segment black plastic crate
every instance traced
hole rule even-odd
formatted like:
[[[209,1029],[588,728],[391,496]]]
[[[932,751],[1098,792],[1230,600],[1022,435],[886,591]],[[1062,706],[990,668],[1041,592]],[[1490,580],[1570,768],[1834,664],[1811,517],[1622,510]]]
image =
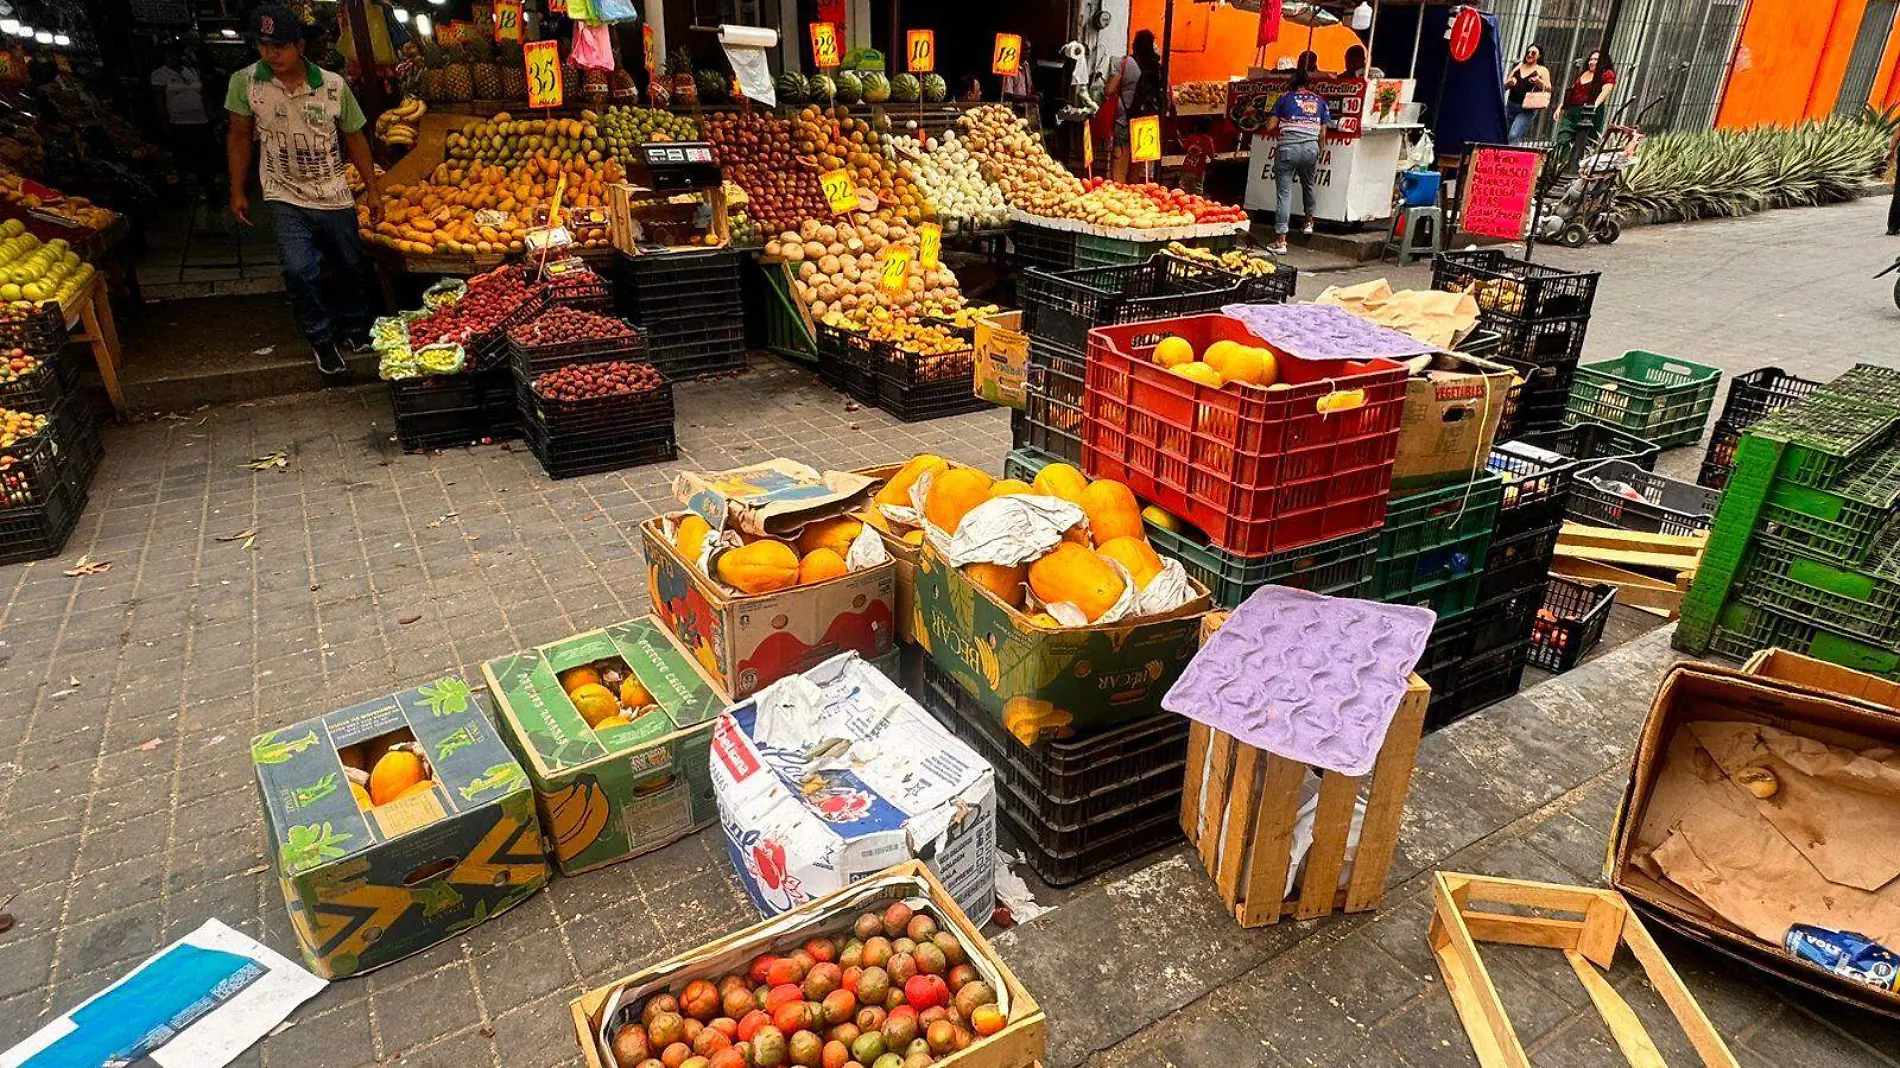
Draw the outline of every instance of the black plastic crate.
[[[45,505],[52,492],[61,487],[70,487],[72,466],[66,442],[60,440],[53,418],[49,417],[46,427],[27,440],[0,448],[0,509]]]
[[[1615,599],[1616,588],[1608,585],[1583,583],[1560,577],[1553,577],[1546,588],[1545,598],[1532,629],[1528,655],[1530,663],[1555,674],[1571,670],[1600,641]]]
[[[557,276],[549,275],[542,284],[542,290],[547,303],[608,315],[613,307],[614,288],[607,279],[589,269],[581,272],[570,272]]]
[[[1578,461],[1617,459],[1627,460],[1646,471],[1653,471],[1660,447],[1628,431],[1601,423],[1585,421],[1558,430],[1521,436],[1520,441]],[[1566,473],[1574,481],[1576,466]]]
[[[68,333],[64,312],[58,303],[49,301],[30,311],[6,310],[6,318],[0,318],[0,349],[21,348],[31,355],[44,359],[56,357],[68,342]]]
[[[391,380],[388,385],[392,408],[398,417],[423,415],[442,412],[459,412],[479,408],[482,400],[473,374],[426,376],[407,379]]]
[[[870,369],[879,379],[904,387],[917,387],[958,380],[969,381],[974,373],[974,351],[972,346],[931,356],[903,349],[890,342],[872,340],[868,342],[870,357]],[[960,339],[967,347],[968,339]]]
[[[571,364],[602,362],[613,360],[646,361],[647,344],[644,333],[632,324],[627,324],[628,333],[620,336],[579,342],[544,344],[527,343],[511,329],[508,339],[510,362],[518,379],[531,381],[543,373]]]
[[[1688,536],[1710,529],[1721,492],[1656,474],[1623,460],[1607,460],[1577,471],[1571,489],[1567,514],[1584,522],[1638,532]]]
[[[1499,340],[1492,358],[1527,363],[1540,366],[1575,365],[1581,356],[1589,322],[1583,319],[1530,323],[1498,318],[1489,314],[1480,317],[1485,330],[1497,333]]]
[[[1026,798],[999,782],[998,789],[998,815],[1020,848],[1028,863],[1040,879],[1052,887],[1067,886],[1152,853],[1184,839],[1180,819],[1181,789],[1104,815],[1090,822],[1056,826],[1035,818]]]
[[[507,330],[536,318],[546,310],[549,305],[544,292],[532,289],[523,295],[514,309],[502,317],[499,323],[489,330],[471,337],[464,344],[466,370],[478,372],[508,366],[512,351]]]
[[[1079,405],[1065,404],[1033,386],[1026,386],[1025,393],[1023,439],[1017,446],[1036,449],[1054,458],[1076,464],[1081,464],[1083,413]]]
[[[1560,537],[1563,520],[1561,514],[1546,526],[1513,532],[1509,537],[1494,539],[1487,557],[1484,573],[1478,584],[1478,599],[1480,603],[1489,602],[1530,587],[1540,587],[1548,578],[1556,545]]]
[[[1086,352],[1088,331],[1095,327],[1171,318],[1218,311],[1223,305],[1243,302],[1241,280],[1233,274],[1163,254],[1139,265],[1095,267],[1066,271],[1026,270],[1018,286],[1018,302],[1023,311],[1023,331],[1031,337],[1080,355]]]
[[[1493,248],[1442,252],[1434,260],[1432,288],[1447,291],[1472,291],[1484,313],[1525,323],[1590,316],[1601,272],[1593,271],[1571,271],[1510,256],[1505,250]]]
[[[1711,429],[1709,443],[1697,477],[1697,484],[1715,491],[1724,490],[1734,465],[1734,456],[1742,437],[1743,429],[1718,420]]]
[[[1527,661],[1527,642],[1466,660],[1454,675],[1452,695],[1444,704],[1428,709],[1427,729],[1437,729],[1458,721],[1511,696],[1519,691]]]
[[[742,309],[741,253],[734,248],[618,257],[617,310],[642,326],[652,327],[664,322],[717,314],[737,316]]]
[[[1494,540],[1501,540],[1533,530],[1541,529],[1561,520],[1566,508],[1571,474],[1577,465],[1575,459],[1528,442],[1512,440],[1496,443],[1487,460],[1487,467],[1503,476],[1505,481]]]
[[[841,368],[840,383],[846,393],[861,404],[874,407],[878,401],[881,383],[877,371],[880,356],[876,345],[861,331],[827,327],[820,323],[818,330],[827,332]]]
[[[0,408],[38,414],[49,413],[72,393],[61,368],[66,362],[55,356],[42,361],[32,370],[11,381],[0,383]]]
[[[1739,430],[1744,429],[1775,411],[1802,399],[1820,390],[1825,384],[1791,375],[1777,367],[1767,367],[1733,377],[1718,422]]]
[[[1084,357],[1066,352],[1032,337],[1030,341],[1025,369],[1025,384],[1032,384],[1056,401],[1080,409],[1085,406],[1086,384],[1086,361]]]
[[[1469,646],[1469,635],[1476,620],[1470,613],[1449,617],[1441,617],[1435,624],[1424,650],[1413,670],[1437,693],[1441,691],[1449,694],[1454,688],[1452,676],[1463,661]]]
[[[745,369],[744,325],[736,315],[715,319],[688,320],[651,328],[648,335],[648,362],[665,377],[673,381],[683,381],[733,373]]]
[[[85,491],[55,480],[51,491],[41,495],[37,504],[7,506],[0,498],[0,565],[19,563],[56,556],[62,552],[88,500]]]
[[[911,423],[987,410],[994,406],[982,397],[975,395],[973,378],[966,377],[925,383],[913,386],[905,386],[888,378],[879,379],[878,406],[902,422]]]
[[[1014,223],[1009,231],[1010,260],[1020,270],[1033,268],[1053,271],[1070,270],[1076,266],[1078,236],[1076,232],[1057,230],[1026,223]]]
[[[670,461],[677,458],[677,443],[671,426],[651,429],[646,436],[604,443],[587,441],[553,442],[535,423],[529,422],[522,427],[530,450],[551,478],[560,479],[624,469],[647,464]]]
[[[1472,622],[1466,645],[1466,658],[1481,658],[1505,648],[1524,645],[1528,641],[1539,610],[1543,607],[1548,576],[1534,584],[1482,601],[1470,616]]]
[[[608,444],[626,439],[650,439],[663,427],[670,432],[674,424],[675,408],[672,384],[662,380],[659,389],[631,394],[615,394],[572,401],[549,398],[530,384],[518,396],[520,410],[526,421],[542,433],[560,442],[572,438],[578,443]]]
[[[63,478],[69,486],[82,493],[87,490],[103,459],[104,449],[100,426],[90,406],[77,398],[68,398],[56,411],[49,422],[61,452],[59,464]]]
[[[488,422],[482,409],[478,406],[464,409],[438,410],[414,413],[397,412],[395,416],[396,437],[401,448],[410,452],[477,444],[489,437]]]
[[[1179,561],[1188,575],[1207,587],[1215,605],[1232,610],[1263,585],[1281,585],[1334,596],[1355,596],[1372,576],[1378,548],[1379,530],[1368,531],[1260,557],[1245,557],[1228,553],[1191,536],[1147,523],[1145,529],[1156,553]],[[1010,476],[1008,460],[1004,475]]]

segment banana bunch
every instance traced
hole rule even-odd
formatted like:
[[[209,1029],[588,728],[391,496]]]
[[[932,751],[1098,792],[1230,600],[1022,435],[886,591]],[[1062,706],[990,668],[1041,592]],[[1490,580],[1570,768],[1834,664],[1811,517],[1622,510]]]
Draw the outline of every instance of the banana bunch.
[[[419,121],[427,111],[427,104],[421,99],[407,96],[399,105],[382,113],[376,120],[375,131],[377,138],[387,145],[402,147],[413,146],[417,137]]]

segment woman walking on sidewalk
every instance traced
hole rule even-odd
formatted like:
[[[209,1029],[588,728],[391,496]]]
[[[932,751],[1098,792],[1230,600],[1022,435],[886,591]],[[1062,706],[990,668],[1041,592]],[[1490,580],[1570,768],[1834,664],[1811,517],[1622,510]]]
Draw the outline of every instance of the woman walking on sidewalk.
[[[1523,58],[1506,77],[1508,128],[1508,143],[1516,145],[1528,139],[1542,113],[1550,106],[1553,85],[1550,71],[1543,65],[1541,47],[1535,43],[1528,47]]]
[[[1574,153],[1582,151],[1583,143],[1588,142],[1601,127],[1600,116],[1617,83],[1617,76],[1609,56],[1593,49],[1586,57],[1583,68],[1571,82],[1557,116],[1558,127],[1553,155],[1567,170],[1575,165]]]
[[[1294,184],[1301,186],[1305,219],[1302,232],[1309,235],[1313,232],[1316,196],[1315,187],[1322,139],[1331,119],[1325,99],[1305,89],[1308,79],[1307,71],[1296,69],[1291,78],[1289,91],[1279,98],[1269,116],[1267,135],[1278,138],[1272,167],[1276,183],[1276,242],[1268,251],[1276,255],[1286,255]]]

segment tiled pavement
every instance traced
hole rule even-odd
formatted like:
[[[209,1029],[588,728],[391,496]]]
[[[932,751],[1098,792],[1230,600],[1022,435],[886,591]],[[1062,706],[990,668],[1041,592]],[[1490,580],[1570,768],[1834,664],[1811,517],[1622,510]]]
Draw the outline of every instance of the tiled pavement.
[[[801,374],[761,360],[743,379],[682,388],[679,463],[558,483],[543,478],[526,452],[493,447],[411,458],[392,447],[387,404],[374,390],[225,408],[108,431],[108,457],[77,535],[60,560],[0,569],[0,898],[19,923],[0,938],[0,1047],[97,989],[138,958],[212,915],[288,949],[288,924],[266,870],[245,743],[250,734],[646,609],[635,523],[670,503],[670,475],[781,454],[839,468],[933,450],[994,468],[1008,443],[1000,412],[903,428],[875,411],[853,411]],[[1427,742],[1396,875],[1411,880],[1376,917],[1241,933],[1216,912],[1207,882],[1180,853],[1095,885],[1000,943],[1051,1011],[1051,1064],[1465,1064],[1471,1056],[1423,951],[1422,873],[1435,865],[1575,881],[1591,878],[1618,789],[1627,739],[1667,651],[1652,637]],[[336,984],[239,1064],[349,1065],[388,1061],[532,1067],[575,1059],[564,1003],[576,991],[747,921],[750,910],[705,834],[642,859],[566,880],[488,925],[369,976]],[[1593,334],[1619,346],[1643,340],[1737,370],[1771,363],[1820,375],[1864,356],[1895,324],[1885,288],[1864,280],[1877,253],[1878,206],[1864,204],[1726,223],[1642,230],[1590,255],[1608,271]],[[1787,995],[1724,963],[1671,943],[1676,962],[1751,1065],[1898,1064],[1892,1030],[1864,1015]],[[1614,1063],[1574,986],[1535,959],[1506,962],[1505,1001],[1548,1065]],[[87,578],[61,574],[81,552],[114,567]],[[283,449],[288,468],[253,472],[242,463]]]

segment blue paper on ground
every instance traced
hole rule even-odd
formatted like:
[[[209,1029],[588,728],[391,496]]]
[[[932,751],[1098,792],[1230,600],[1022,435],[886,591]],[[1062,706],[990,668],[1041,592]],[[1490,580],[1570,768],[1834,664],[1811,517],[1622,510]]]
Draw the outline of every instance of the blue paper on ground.
[[[158,1048],[186,1027],[263,976],[267,969],[253,960],[235,953],[179,944],[146,963],[142,968],[70,1014],[76,1028],[25,1061],[25,1068],[94,1068],[111,1063],[129,1063]]]

